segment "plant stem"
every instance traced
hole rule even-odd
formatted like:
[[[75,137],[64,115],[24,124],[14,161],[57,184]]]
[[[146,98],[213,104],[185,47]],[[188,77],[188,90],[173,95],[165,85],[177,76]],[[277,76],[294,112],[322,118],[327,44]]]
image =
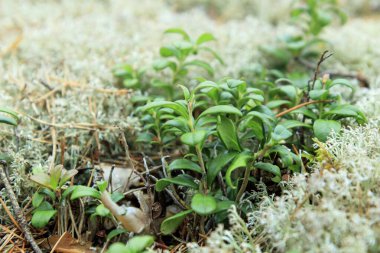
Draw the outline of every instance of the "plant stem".
[[[207,175],[206,177],[207,173],[205,168],[204,161],[202,155],[202,151],[198,144],[197,146],[196,144],[196,151],[198,159],[198,161],[202,170],[202,177],[201,182],[202,180],[203,189],[204,193],[207,193],[207,179],[206,181]]]
[[[195,144],[196,155],[197,153],[198,162],[202,170],[202,176],[201,183],[203,186],[203,191],[201,192],[207,193],[207,174],[204,163],[201,146],[198,143],[196,146]],[[193,106],[193,101],[190,101],[188,104],[188,109],[189,119],[188,123],[191,131],[194,132],[195,132],[194,123],[193,111],[192,104]],[[201,187],[200,185],[200,189],[201,191]]]
[[[272,146],[272,144],[269,144],[269,143],[265,145],[261,151],[255,154],[252,160],[247,166],[245,170],[243,181],[236,198],[235,201],[238,202],[244,193],[248,184],[249,180],[250,172],[253,168],[253,164],[256,160],[260,160],[264,157],[266,153]]]
[[[243,182],[240,188],[236,198],[235,201],[238,202],[241,198],[244,193],[249,181],[249,177],[251,169],[251,166],[247,166],[245,170],[243,181]]]

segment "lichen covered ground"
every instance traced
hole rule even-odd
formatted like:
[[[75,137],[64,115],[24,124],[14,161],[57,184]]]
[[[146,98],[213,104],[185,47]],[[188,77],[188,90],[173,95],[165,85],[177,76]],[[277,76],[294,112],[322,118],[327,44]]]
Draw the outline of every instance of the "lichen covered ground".
[[[216,79],[226,76],[239,77],[239,73],[262,61],[259,46],[275,42],[279,36],[292,29],[285,18],[289,1],[280,1],[284,8],[269,8],[257,1],[251,1],[253,17],[248,10],[240,17],[226,13],[214,16],[200,7],[190,8],[182,2],[187,11],[180,12],[179,3],[175,6],[162,1],[141,0],[79,1],[43,1],[1,0],[0,8],[0,105],[12,108],[24,115],[15,134],[9,127],[1,127],[1,148],[8,151],[14,159],[12,176],[20,194],[27,189],[26,168],[35,166],[48,167],[56,153],[50,146],[64,136],[68,143],[67,156],[72,167],[85,166],[77,163],[73,157],[85,157],[89,141],[97,134],[96,144],[109,143],[98,147],[101,153],[118,153],[123,147],[118,141],[118,131],[126,131],[132,136],[141,128],[139,121],[135,116],[129,100],[134,94],[115,87],[111,70],[116,64],[126,62],[138,67],[149,66],[158,55],[158,49],[166,40],[162,34],[165,29],[172,27],[182,27],[196,36],[204,32],[212,32],[218,40],[214,46],[226,62],[224,66],[211,62],[217,68]],[[193,248],[194,252],[207,251],[217,247],[238,252],[249,252],[260,251],[255,245],[265,245],[262,251],[301,252],[380,252],[380,140],[379,131],[380,109],[380,54],[379,17],[372,16],[353,16],[345,26],[330,27],[323,35],[332,45],[333,58],[329,59],[328,66],[337,71],[348,73],[359,73],[370,81],[370,89],[360,89],[353,100],[365,112],[369,119],[368,125],[345,130],[342,135],[333,138],[319,148],[330,152],[336,162],[334,169],[324,170],[324,164],[315,164],[315,172],[308,175],[298,175],[285,185],[285,194],[274,199],[263,194],[262,204],[249,218],[247,225],[255,244],[245,244],[246,236],[236,214],[231,212],[232,230],[219,229],[209,238],[209,248]],[[363,12],[357,1],[349,5],[351,13]],[[311,196],[316,201],[312,204],[305,204],[302,200]],[[49,126],[55,126],[55,133],[50,133]],[[10,137],[18,135],[17,141]]]

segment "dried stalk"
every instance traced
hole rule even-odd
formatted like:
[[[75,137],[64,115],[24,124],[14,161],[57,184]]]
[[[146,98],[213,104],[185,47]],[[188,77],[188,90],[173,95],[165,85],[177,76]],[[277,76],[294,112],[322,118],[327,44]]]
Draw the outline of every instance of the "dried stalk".
[[[2,161],[0,163],[0,177],[2,182],[4,183],[6,191],[11,202],[12,207],[14,212],[16,216],[16,218],[22,229],[25,237],[26,239],[30,244],[34,251],[34,252],[38,253],[42,253],[41,249],[39,247],[34,239],[32,234],[28,226],[28,224],[26,220],[18,203],[17,199],[8,179],[5,172],[6,162]]]
[[[301,104],[297,105],[282,112],[277,114],[276,117],[277,118],[284,116],[286,114],[303,107],[306,106],[313,104],[320,103],[328,103],[333,101],[331,100],[314,100],[316,101],[311,101],[305,102]]]
[[[111,196],[108,191],[104,191],[101,195],[101,200],[104,206],[109,209],[112,214],[116,217],[118,221],[122,223],[123,227],[129,231],[136,233],[141,233],[149,225],[145,222],[149,219],[148,218],[141,209],[133,207],[124,207],[119,205],[112,201]]]

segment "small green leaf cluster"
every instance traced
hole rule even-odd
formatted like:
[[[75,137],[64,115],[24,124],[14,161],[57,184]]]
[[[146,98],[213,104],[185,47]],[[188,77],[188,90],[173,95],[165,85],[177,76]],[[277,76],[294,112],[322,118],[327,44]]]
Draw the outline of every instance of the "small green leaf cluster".
[[[280,42],[275,44],[262,47],[262,50],[267,57],[267,61],[271,67],[278,69],[286,69],[290,63],[301,63],[301,65],[305,65],[305,63],[318,57],[321,47],[325,47],[329,44],[326,40],[321,38],[320,34],[327,26],[331,25],[334,19],[339,18],[342,24],[346,22],[346,16],[338,6],[337,0],[308,0],[306,1],[295,1],[300,3],[291,11],[291,16],[294,21],[295,26],[299,28],[299,32],[293,35],[289,34],[280,39]]]
[[[62,165],[57,165],[51,169],[48,173],[39,170],[35,167],[33,175],[29,179],[41,186],[34,194],[32,198],[33,214],[31,222],[35,228],[42,228],[48,225],[49,221],[57,215],[59,208],[67,201],[72,201],[84,197],[90,197],[99,200],[102,192],[106,190],[108,184],[104,181],[97,182],[98,190],[94,188],[81,185],[72,185],[67,187],[67,182],[79,172],[75,169],[69,170],[64,169]],[[89,211],[92,219],[96,216],[107,217],[112,216],[109,210],[101,203],[97,203],[93,211]],[[110,196],[115,203],[119,201],[124,197],[121,193],[115,192]]]
[[[295,109],[290,111],[282,116],[283,120],[280,124],[289,129],[295,129],[302,130],[302,136],[299,138],[294,137],[293,142],[296,146],[308,150],[307,146],[311,146],[311,140],[310,136],[314,136],[322,141],[326,141],[329,134],[333,131],[339,133],[341,126],[341,121],[346,118],[354,119],[357,123],[361,124],[366,122],[366,118],[363,113],[356,107],[352,105],[344,103],[340,95],[333,92],[332,88],[338,85],[349,87],[354,92],[354,88],[348,80],[342,79],[331,80],[326,75],[324,78],[313,81],[306,82],[301,85],[290,79],[281,79],[277,80],[278,87],[269,90],[269,97],[268,107],[277,110],[286,106]],[[309,136],[308,141],[304,139]],[[307,143],[306,147],[301,147]],[[297,105],[303,105],[302,107]]]
[[[170,44],[162,46],[159,51],[161,58],[154,61],[152,67],[155,71],[163,73],[164,78],[152,78],[148,80],[144,79],[144,74],[148,68],[144,69],[134,69],[132,65],[126,64],[122,64],[115,67],[113,73],[123,87],[138,90],[145,92],[149,91],[149,95],[162,95],[171,99],[175,96],[175,84],[182,82],[189,81],[186,79],[190,68],[195,67],[204,70],[209,76],[213,76],[215,71],[213,67],[206,61],[200,58],[199,55],[201,52],[205,52],[209,54],[218,61],[224,65],[223,61],[216,51],[206,45],[209,42],[217,40],[211,33],[203,33],[197,39],[192,39],[187,32],[180,28],[170,28],[163,33],[166,34],[179,34],[181,39],[175,41]],[[169,73],[166,72],[167,69]]]
[[[34,207],[33,214],[31,222],[34,227],[38,228],[42,228],[46,226],[49,222],[57,213],[56,207],[64,201],[66,196],[61,194],[63,187],[72,177],[78,173],[78,171],[74,169],[72,170],[65,170],[62,165],[57,165],[50,170],[49,173],[42,172],[35,169],[35,172],[30,178],[32,181],[42,186],[42,188],[35,192],[32,198],[32,206]]]

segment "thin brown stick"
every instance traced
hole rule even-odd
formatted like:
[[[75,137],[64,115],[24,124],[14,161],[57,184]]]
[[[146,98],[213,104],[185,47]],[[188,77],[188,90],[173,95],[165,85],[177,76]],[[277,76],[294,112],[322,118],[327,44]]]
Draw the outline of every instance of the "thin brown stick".
[[[6,162],[2,161],[0,163],[0,177],[5,186],[6,191],[11,202],[12,207],[18,221],[21,227],[23,232],[26,239],[30,244],[34,251],[34,252],[38,253],[42,253],[41,249],[39,247],[34,239],[32,234],[28,226],[26,219],[23,214],[19,205],[17,199],[8,179],[5,172]]]
[[[16,221],[14,217],[7,206],[6,205],[2,198],[0,196],[0,201],[5,211],[12,222],[19,230],[20,231],[22,232],[22,230],[20,226],[17,221]]]
[[[7,227],[0,224],[0,228],[6,232],[8,233],[12,233],[12,231],[8,228]],[[18,239],[24,240],[24,238],[23,238],[17,234],[15,234],[15,237],[20,238]]]
[[[367,78],[360,73],[352,73],[334,72],[326,71],[325,74],[329,74],[331,78],[344,78],[355,79],[359,81],[361,87],[369,88],[369,82]],[[315,65],[310,62],[299,57],[296,57],[295,60],[299,63],[305,67],[310,70],[315,70]]]
[[[309,85],[309,91],[314,89],[315,83],[318,77],[318,75],[320,71],[320,67],[323,62],[327,59],[333,55],[332,53],[327,55],[328,51],[329,50],[327,50],[323,52],[317,64],[317,67],[316,67],[312,81],[312,86],[310,87]]]
[[[64,237],[65,235],[66,237],[67,232],[66,232],[62,234],[53,247],[50,252],[50,253],[54,253],[54,252],[56,248]]]
[[[274,117],[278,118],[284,116],[286,114],[303,107],[308,105],[320,103],[328,103],[333,101],[331,100],[315,100],[313,101],[308,101],[295,106],[284,111],[279,113]]]
[[[31,116],[27,115],[23,115],[41,124],[53,127],[60,128],[68,128],[86,130],[92,130],[94,131],[98,129],[101,130],[112,129],[110,130],[120,129],[117,127],[107,125],[103,125],[90,123],[62,123],[60,124],[56,123],[52,123],[42,120],[35,118]]]

